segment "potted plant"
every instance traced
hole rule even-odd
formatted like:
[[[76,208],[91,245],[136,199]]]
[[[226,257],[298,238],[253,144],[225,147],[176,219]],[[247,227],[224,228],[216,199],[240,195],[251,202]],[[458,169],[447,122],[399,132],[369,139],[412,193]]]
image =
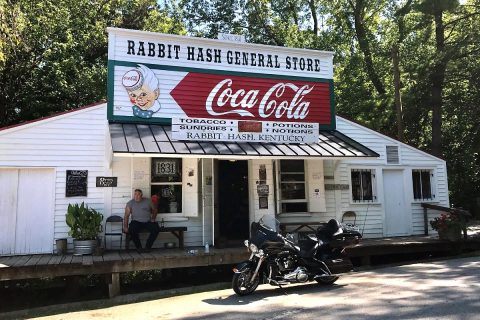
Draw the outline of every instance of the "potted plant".
[[[465,222],[458,216],[447,212],[443,212],[439,217],[437,217],[430,221],[430,226],[431,224],[432,229],[437,231],[440,239],[453,241],[457,241],[461,239],[461,235],[462,231],[465,227]]]
[[[69,235],[73,237],[74,241],[74,254],[80,255],[83,254],[91,254],[96,250],[98,239],[98,235],[102,230],[103,215],[94,209],[90,208],[82,202],[80,205],[76,204],[69,204],[68,207],[66,217],[66,223],[70,228]]]

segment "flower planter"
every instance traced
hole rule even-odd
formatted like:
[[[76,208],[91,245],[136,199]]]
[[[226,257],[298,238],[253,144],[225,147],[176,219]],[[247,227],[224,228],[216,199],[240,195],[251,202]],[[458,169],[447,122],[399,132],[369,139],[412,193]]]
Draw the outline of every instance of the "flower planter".
[[[439,230],[438,233],[440,239],[442,240],[446,240],[454,242],[456,241],[460,241],[462,237],[462,233],[461,230],[454,229],[450,229],[448,230]]]
[[[97,240],[75,240],[74,238],[73,243],[74,247],[74,251],[73,254],[76,255],[87,255],[92,254],[94,253],[97,246]]]

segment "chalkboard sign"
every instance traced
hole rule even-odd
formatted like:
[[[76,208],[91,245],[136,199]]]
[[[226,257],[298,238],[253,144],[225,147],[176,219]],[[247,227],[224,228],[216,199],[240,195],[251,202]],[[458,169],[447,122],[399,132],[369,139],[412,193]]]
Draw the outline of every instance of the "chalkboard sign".
[[[66,170],[66,197],[87,196],[87,190],[88,170]]]
[[[117,187],[117,177],[96,177],[96,187]]]

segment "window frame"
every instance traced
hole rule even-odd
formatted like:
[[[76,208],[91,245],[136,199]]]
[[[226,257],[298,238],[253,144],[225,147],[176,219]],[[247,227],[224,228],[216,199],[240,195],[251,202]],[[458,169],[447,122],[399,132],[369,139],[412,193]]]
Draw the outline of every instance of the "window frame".
[[[349,187],[350,185],[349,194],[350,204],[374,204],[379,203],[377,189],[377,178],[378,174],[377,172],[377,168],[367,167],[349,167]],[[356,200],[354,198],[354,186],[352,178],[352,172],[359,172],[370,172],[371,186],[371,190],[372,200],[362,200],[364,199]],[[365,192],[361,192],[362,196]],[[359,181],[362,182],[362,179]]]
[[[183,204],[184,197],[183,178],[184,180],[183,173],[183,159],[181,158],[152,157],[150,163],[150,193],[152,197],[155,194],[152,192],[154,186],[179,186],[180,190],[180,195],[181,199],[176,199],[177,206],[180,206],[180,210],[177,212],[162,212],[158,211],[158,216],[166,217],[170,217],[183,216],[184,202]],[[154,167],[156,161],[161,159],[174,160],[179,164],[178,173],[179,178],[175,181],[161,181],[157,182],[157,181],[153,182],[154,178],[153,169],[153,165]]]
[[[306,166],[306,161],[303,159],[281,159],[277,161],[276,167],[277,187],[278,206],[278,210],[279,214],[286,214],[284,215],[293,214],[303,214],[308,213],[308,180]],[[299,198],[295,199],[282,199],[282,184],[303,184],[304,188],[304,198],[302,199]],[[303,172],[297,171],[282,171],[282,161],[302,161],[303,165]],[[305,204],[305,211],[283,211],[283,204],[290,204],[292,203]],[[282,181],[282,175],[298,175],[303,173],[303,180]]]
[[[436,196],[435,179],[435,169],[426,167],[428,168],[422,167],[424,168],[412,168],[411,171],[411,178],[412,196],[413,202],[437,202]],[[429,174],[430,193],[430,197],[428,198],[424,198],[423,195],[423,182],[421,174],[423,172],[428,172]],[[421,198],[416,198],[415,186],[414,175],[415,171],[420,173],[420,186]]]

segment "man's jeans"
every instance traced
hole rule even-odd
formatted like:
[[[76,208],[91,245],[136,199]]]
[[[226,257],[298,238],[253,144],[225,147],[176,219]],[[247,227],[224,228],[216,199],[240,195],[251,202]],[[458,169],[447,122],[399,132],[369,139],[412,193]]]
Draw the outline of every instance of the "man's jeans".
[[[157,237],[160,230],[157,222],[140,222],[135,220],[131,220],[128,231],[132,241],[133,241],[137,249],[141,249],[142,247],[139,237],[139,232],[146,230],[150,233],[146,243],[146,249],[150,249]]]

